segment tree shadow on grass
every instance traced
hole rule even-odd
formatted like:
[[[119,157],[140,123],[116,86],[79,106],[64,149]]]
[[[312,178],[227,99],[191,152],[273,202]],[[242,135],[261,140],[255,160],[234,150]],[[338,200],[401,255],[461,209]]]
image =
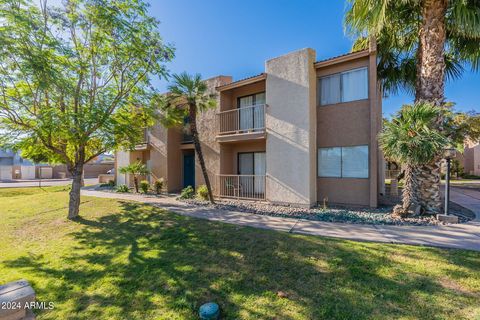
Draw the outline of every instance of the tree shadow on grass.
[[[461,318],[455,308],[476,303],[471,296],[458,294],[441,286],[426,273],[409,269],[391,258],[398,247],[303,236],[234,226],[181,216],[150,206],[135,203],[121,202],[121,211],[92,220],[81,218],[77,221],[82,227],[70,235],[76,239],[76,246],[62,259],[65,263],[59,268],[49,267],[47,256],[23,256],[7,263],[7,267],[28,269],[42,278],[46,278],[53,284],[37,294],[58,301],[70,301],[69,319],[143,319],[147,318],[172,319],[195,319],[198,306],[212,300],[220,304],[225,319],[311,319],[430,318],[447,313],[452,317]],[[416,250],[406,247],[399,251],[414,255]],[[287,298],[277,296],[278,291],[286,292]],[[55,314],[43,313],[46,319]]]

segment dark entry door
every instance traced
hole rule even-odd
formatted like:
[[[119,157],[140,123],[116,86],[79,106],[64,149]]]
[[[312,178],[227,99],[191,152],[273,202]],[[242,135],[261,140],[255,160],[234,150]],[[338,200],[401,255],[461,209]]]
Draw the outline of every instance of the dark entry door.
[[[184,154],[183,157],[183,185],[184,189],[185,187],[190,186],[195,187],[195,158],[194,154]]]

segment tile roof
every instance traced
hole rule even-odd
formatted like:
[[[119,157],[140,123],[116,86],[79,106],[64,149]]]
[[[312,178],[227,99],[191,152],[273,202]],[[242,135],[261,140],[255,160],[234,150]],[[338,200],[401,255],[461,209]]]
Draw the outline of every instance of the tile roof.
[[[231,82],[227,84],[222,85],[217,87],[217,89],[220,88],[229,86],[237,84],[237,83],[252,79],[259,77],[262,77],[266,75],[266,73],[262,72],[262,73],[248,77]]]
[[[333,60],[344,57],[351,55],[360,53],[365,52],[365,53],[368,52],[368,49],[363,49],[365,50],[359,50],[355,51],[340,55],[336,56],[321,60],[316,61],[315,64],[323,62],[327,62]]]

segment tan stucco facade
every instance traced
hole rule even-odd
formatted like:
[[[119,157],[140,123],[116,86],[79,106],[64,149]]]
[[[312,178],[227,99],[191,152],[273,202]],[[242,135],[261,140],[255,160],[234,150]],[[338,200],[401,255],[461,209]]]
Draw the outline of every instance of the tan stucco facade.
[[[480,176],[480,143],[476,142],[467,141],[464,146],[463,160],[464,173]]]
[[[378,197],[383,187],[383,169],[383,161],[378,149],[377,137],[381,124],[381,96],[376,75],[376,55],[374,51],[364,53],[353,58],[341,58],[326,64],[317,64],[317,78],[331,75],[359,68],[368,68],[368,99],[321,106],[317,98],[317,148],[334,147],[346,147],[367,145],[369,152],[369,178],[317,178],[318,202],[326,201],[337,204],[355,205],[377,207]]]
[[[300,206],[311,206],[328,199],[328,203],[377,207],[379,194],[383,191],[383,161],[376,138],[381,126],[381,95],[376,76],[376,52],[373,46],[371,49],[315,63],[316,52],[309,48],[300,50],[266,61],[265,72],[253,77],[233,82],[230,76],[220,76],[205,80],[211,93],[216,93],[217,107],[199,115],[197,123],[208,173],[212,186],[216,189],[219,175],[238,175],[238,154],[242,152],[265,152],[266,170],[265,199],[273,203],[284,203]],[[168,191],[180,191],[184,182],[184,155],[194,153],[193,145],[183,143],[181,129],[166,129],[158,125],[149,130],[147,150],[117,152],[116,169],[138,159],[147,162],[154,179],[162,177],[167,180]],[[317,148],[368,145],[368,178],[320,178],[317,171]],[[364,67],[368,69],[368,99],[331,105],[319,106],[318,83],[320,77],[354,69]],[[220,115],[226,112],[238,112],[238,98],[264,92],[266,99],[264,113],[265,123],[263,129],[224,134],[220,133]],[[195,185],[204,184],[203,176],[196,158],[195,173]],[[128,179],[119,175],[117,169],[117,183],[131,183]]]
[[[315,114],[315,97],[316,87],[314,63],[315,59],[315,52],[311,49],[304,49],[270,60],[266,62],[267,84],[267,109],[266,113],[267,143],[266,148],[267,158],[267,200],[276,203],[289,203],[304,206],[310,206],[316,204],[315,167],[316,143],[315,138],[316,127]]]

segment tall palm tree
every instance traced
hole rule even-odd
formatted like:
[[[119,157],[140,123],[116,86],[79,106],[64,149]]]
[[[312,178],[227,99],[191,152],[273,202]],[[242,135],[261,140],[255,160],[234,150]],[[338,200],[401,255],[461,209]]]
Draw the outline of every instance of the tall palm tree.
[[[430,163],[447,144],[448,140],[434,125],[438,118],[442,112],[441,108],[425,103],[412,105],[404,105],[394,118],[390,121],[385,121],[383,130],[379,136],[379,143],[386,157],[391,160],[401,163],[405,168],[404,186],[402,196],[402,205],[394,207],[394,213],[404,216],[416,211],[420,205],[419,194],[420,185],[418,180],[417,169],[419,165]]]
[[[444,106],[444,94],[445,80],[459,78],[467,65],[477,72],[480,68],[480,2],[476,0],[348,0],[350,5],[345,16],[347,31],[356,38],[353,50],[367,49],[370,36],[376,38],[379,57],[378,72],[385,93],[393,92],[402,89],[415,94],[415,102],[427,102],[437,106]],[[440,173],[438,160],[418,167],[418,179],[421,186],[420,202],[430,213],[438,212],[440,205]],[[437,127],[443,122],[438,118]]]
[[[210,180],[207,171],[197,128],[197,114],[210,108],[214,108],[216,104],[215,96],[209,93],[207,85],[202,79],[200,74],[191,75],[185,72],[178,74],[174,74],[172,83],[168,87],[168,94],[158,97],[161,110],[163,111],[162,118],[162,123],[168,127],[176,126],[177,127],[184,126],[184,119],[188,117],[187,129],[192,138],[197,155],[208,192],[210,202],[214,203],[213,195]]]

